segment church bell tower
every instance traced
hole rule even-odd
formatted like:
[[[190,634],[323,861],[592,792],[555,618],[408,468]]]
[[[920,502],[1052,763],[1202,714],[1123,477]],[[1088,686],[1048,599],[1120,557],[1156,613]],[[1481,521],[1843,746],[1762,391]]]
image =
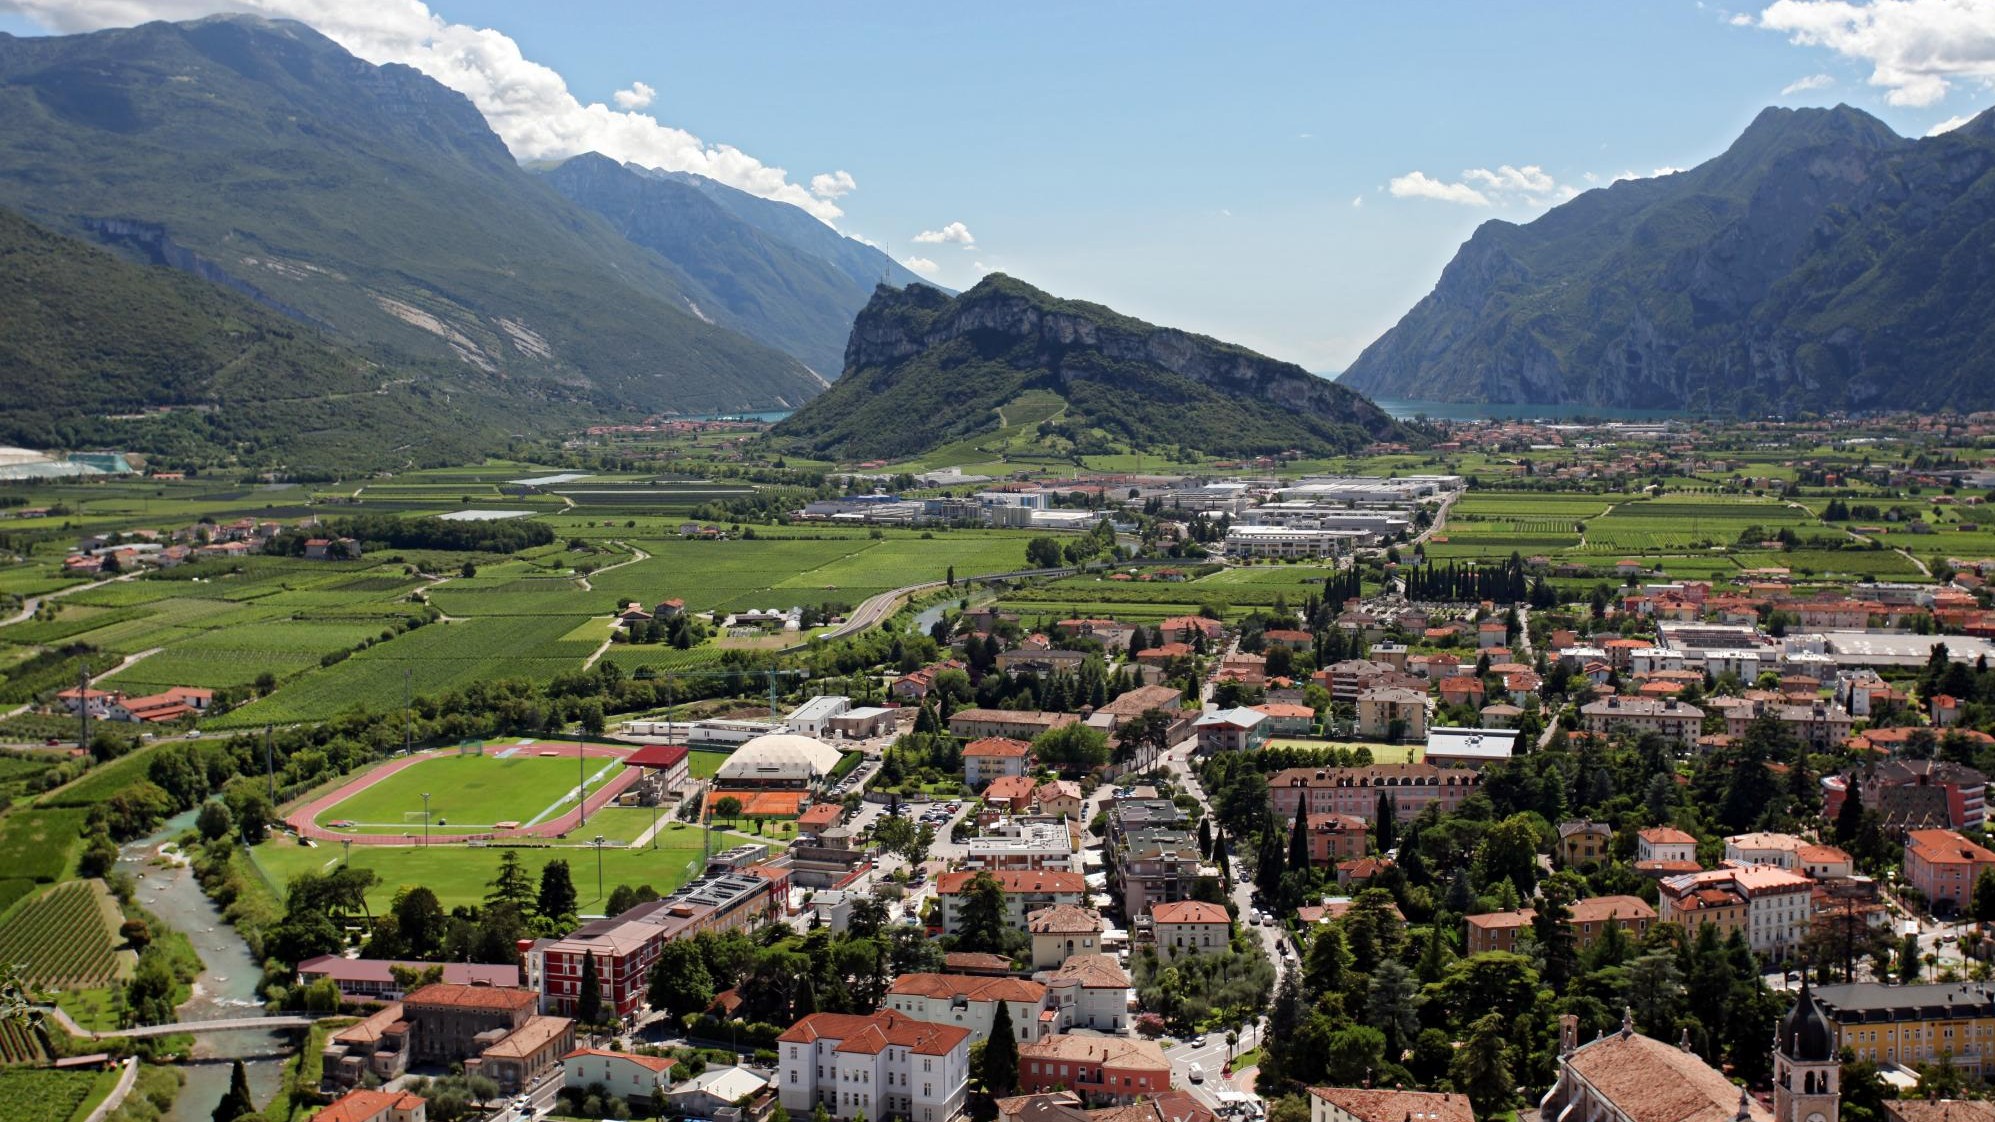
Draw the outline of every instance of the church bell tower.
[[[1802,986],[1796,1003],[1779,1024],[1774,1057],[1774,1122],[1838,1122],[1840,1066],[1834,1030],[1812,994],[1804,968]]]

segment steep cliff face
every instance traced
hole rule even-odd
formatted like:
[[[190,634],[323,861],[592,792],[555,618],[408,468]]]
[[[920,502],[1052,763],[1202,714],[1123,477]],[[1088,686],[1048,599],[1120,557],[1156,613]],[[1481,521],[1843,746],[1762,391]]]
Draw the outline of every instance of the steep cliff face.
[[[1982,266],[1995,226],[1995,119],[1988,115],[1953,133],[1914,142],[1899,137],[1867,114],[1845,107],[1832,110],[1766,110],[1727,152],[1687,172],[1590,191],[1527,225],[1486,222],[1447,266],[1434,290],[1356,361],[1339,383],[1378,396],[1432,400],[1578,404],[1752,412],[1873,408],[1884,403],[1883,386],[1895,405],[1984,407],[1995,400],[1995,354],[1984,344],[1995,289]]]
[[[856,319],[845,350],[845,374],[832,390],[777,428],[777,435],[798,438],[820,453],[848,457],[906,456],[1002,426],[1004,404],[1031,390],[1049,390],[1066,402],[1057,424],[1135,448],[1185,445],[1222,455],[1295,449],[1343,450],[1381,439],[1403,439],[1405,431],[1363,397],[1296,367],[1217,340],[1145,323],[1097,305],[1059,299],[1010,278],[996,274],[954,299],[928,286],[880,287]]]

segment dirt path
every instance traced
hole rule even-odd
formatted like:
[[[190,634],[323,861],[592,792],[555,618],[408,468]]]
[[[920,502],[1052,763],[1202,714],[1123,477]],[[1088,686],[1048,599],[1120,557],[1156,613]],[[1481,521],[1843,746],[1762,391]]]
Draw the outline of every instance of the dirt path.
[[[0,628],[30,620],[43,604],[74,594],[102,587],[109,584],[133,579],[141,574],[137,571],[110,578],[74,586],[27,598],[23,603],[22,608],[9,618],[0,621]]]
[[[618,540],[615,544],[628,546],[632,555],[624,560],[598,569],[589,574],[582,575],[579,579],[580,588],[585,591],[594,591],[591,578],[626,566],[650,559],[651,555],[640,548]]]

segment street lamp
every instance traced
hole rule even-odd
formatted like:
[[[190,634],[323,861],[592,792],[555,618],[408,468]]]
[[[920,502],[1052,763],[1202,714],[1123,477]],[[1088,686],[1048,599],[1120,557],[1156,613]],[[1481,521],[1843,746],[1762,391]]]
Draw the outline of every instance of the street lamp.
[[[425,791],[421,796],[424,802],[424,846],[426,849],[429,843],[430,807],[431,793]]]
[[[598,901],[603,901],[603,881],[602,848],[605,842],[605,837],[599,834],[594,837],[594,845],[596,850],[598,869]]]

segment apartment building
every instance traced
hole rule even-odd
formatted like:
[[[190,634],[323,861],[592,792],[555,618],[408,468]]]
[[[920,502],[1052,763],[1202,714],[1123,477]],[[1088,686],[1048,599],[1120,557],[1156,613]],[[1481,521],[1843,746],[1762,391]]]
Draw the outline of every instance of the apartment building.
[[[808,1117],[820,1103],[834,1119],[906,1119],[910,1122],[948,1122],[962,1112],[967,1091],[971,1031],[965,1027],[920,1021],[889,1009],[865,1015],[819,1013],[804,1017],[778,1037],[778,1098],[791,1117]]]

